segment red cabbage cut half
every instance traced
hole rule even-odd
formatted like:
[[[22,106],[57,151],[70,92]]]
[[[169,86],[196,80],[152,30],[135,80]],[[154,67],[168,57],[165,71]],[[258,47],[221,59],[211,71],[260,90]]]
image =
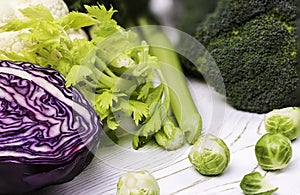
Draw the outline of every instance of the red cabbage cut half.
[[[71,180],[82,171],[92,160],[95,152],[98,147],[103,126],[99,118],[92,107],[79,91],[74,88],[65,88],[65,80],[57,71],[50,69],[42,68],[29,63],[15,63],[7,61],[0,61],[0,194],[20,194],[44,187],[44,186],[66,182]]]

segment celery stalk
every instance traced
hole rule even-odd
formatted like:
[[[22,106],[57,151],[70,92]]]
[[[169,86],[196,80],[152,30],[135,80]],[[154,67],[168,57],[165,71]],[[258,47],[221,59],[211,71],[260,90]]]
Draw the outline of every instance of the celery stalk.
[[[160,67],[166,81],[167,86],[170,88],[170,101],[172,110],[175,117],[179,126],[185,134],[188,143],[193,144],[197,139],[201,133],[202,129],[202,119],[190,93],[186,80],[181,67],[180,61],[175,51],[171,50],[172,46],[168,38],[165,33],[158,29],[154,30],[152,27],[148,29],[143,27],[142,30],[143,37],[151,47],[150,50],[151,54],[157,57],[159,62],[162,63]],[[143,26],[147,25],[147,21],[144,17],[139,20],[139,24]]]

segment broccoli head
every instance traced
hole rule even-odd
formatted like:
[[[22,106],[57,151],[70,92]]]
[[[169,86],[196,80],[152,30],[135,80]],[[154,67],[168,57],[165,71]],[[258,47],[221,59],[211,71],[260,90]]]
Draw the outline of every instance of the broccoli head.
[[[296,104],[297,95],[296,91],[299,84],[299,78],[297,72],[297,44],[296,21],[296,2],[292,0],[220,0],[215,11],[211,14],[197,27],[196,34],[196,39],[203,44],[214,59],[220,71],[211,68],[199,63],[199,70],[205,77],[207,82],[219,92],[224,93],[223,89],[219,87],[218,80],[213,78],[222,76],[225,87],[227,100],[232,106],[240,110],[259,113],[264,113],[276,108],[280,108]],[[202,55],[197,61],[201,62]]]

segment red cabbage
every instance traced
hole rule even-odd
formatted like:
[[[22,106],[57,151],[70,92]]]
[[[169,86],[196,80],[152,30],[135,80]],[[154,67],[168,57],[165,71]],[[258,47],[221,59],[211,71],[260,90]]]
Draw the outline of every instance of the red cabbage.
[[[65,80],[57,71],[40,67],[29,63],[18,63],[6,61],[0,61],[0,194],[20,194],[44,187],[48,185],[66,182],[71,180],[77,175],[90,163],[94,156],[95,151],[98,147],[103,126],[98,116],[92,107],[79,91],[74,88],[65,88]]]

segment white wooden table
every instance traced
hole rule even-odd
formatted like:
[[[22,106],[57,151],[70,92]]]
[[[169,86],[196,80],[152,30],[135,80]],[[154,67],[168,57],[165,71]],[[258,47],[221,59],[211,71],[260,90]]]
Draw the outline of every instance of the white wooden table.
[[[109,144],[102,144],[93,162],[78,176],[74,180],[64,184],[47,187],[32,194],[67,195],[108,195],[116,193],[116,186],[119,176],[127,171],[138,170],[147,170],[151,172],[157,180],[160,186],[162,195],[192,195],[196,194],[207,195],[225,194],[232,195],[241,195],[243,194],[238,184],[244,175],[253,171],[258,171],[265,173],[258,165],[255,157],[254,148],[255,143],[265,132],[263,121],[264,115],[244,112],[236,110],[226,104],[224,98],[220,97],[207,87],[205,83],[197,80],[190,80],[191,91],[201,114],[203,118],[203,133],[209,132],[217,135],[223,139],[229,147],[231,154],[231,159],[228,167],[222,175],[215,177],[206,177],[199,174],[191,165],[187,157],[190,147],[188,145],[176,151],[165,151],[153,144],[136,151],[131,148],[131,141],[129,137],[121,139],[119,145]],[[293,141],[293,155],[291,163],[284,170],[273,172],[267,172],[267,177],[272,184],[280,188],[275,194],[280,195],[300,195],[300,139]]]

